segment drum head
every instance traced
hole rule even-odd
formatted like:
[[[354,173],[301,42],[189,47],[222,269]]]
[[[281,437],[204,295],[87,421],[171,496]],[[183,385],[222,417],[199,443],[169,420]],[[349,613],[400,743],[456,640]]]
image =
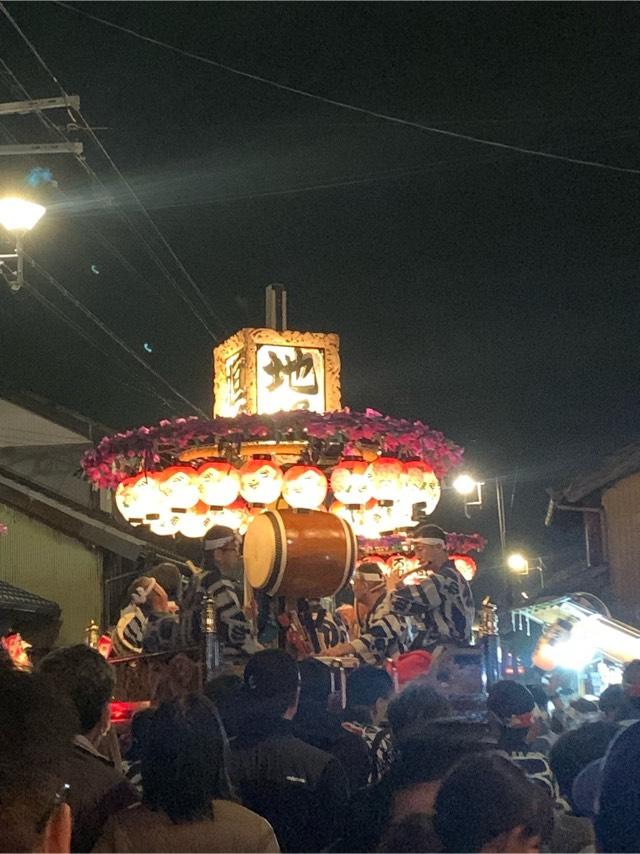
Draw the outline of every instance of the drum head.
[[[252,587],[258,589],[263,589],[268,585],[275,568],[276,558],[276,534],[272,518],[272,513],[267,512],[259,515],[254,518],[248,528],[245,536],[243,549],[244,569],[247,580]]]

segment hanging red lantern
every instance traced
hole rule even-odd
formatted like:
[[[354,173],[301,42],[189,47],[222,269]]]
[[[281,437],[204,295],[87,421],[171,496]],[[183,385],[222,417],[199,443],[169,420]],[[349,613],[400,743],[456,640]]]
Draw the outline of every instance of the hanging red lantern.
[[[230,528],[235,531],[240,530],[248,524],[250,517],[248,506],[245,500],[241,498],[238,498],[229,505],[219,510],[213,511],[214,524]]]
[[[214,513],[204,502],[198,502],[195,506],[191,508],[185,513],[180,516],[179,531],[183,536],[194,539],[202,539],[215,522]]]
[[[133,525],[142,524],[146,516],[159,513],[163,502],[163,497],[160,491],[157,479],[154,473],[142,472],[135,476],[124,480],[118,485],[115,495],[116,506],[125,519]]]
[[[196,504],[200,499],[195,470],[189,466],[177,465],[165,469],[159,476],[160,490],[166,500],[167,506],[172,510],[178,512],[185,512]]]
[[[219,508],[228,506],[237,499],[240,491],[240,476],[236,468],[225,460],[209,460],[198,468],[196,473],[198,490],[201,500],[210,507]]]
[[[404,467],[402,462],[397,458],[381,456],[371,463],[371,472],[373,484],[372,495],[380,502],[395,502],[401,498],[404,481]]]
[[[373,485],[371,466],[361,458],[353,458],[345,457],[333,470],[330,481],[332,490],[336,500],[350,507],[359,507],[365,504],[372,497]]]
[[[404,463],[405,495],[410,504],[425,504],[424,511],[428,516],[434,511],[440,499],[441,493],[440,484],[431,465],[420,460],[414,460]]]
[[[251,504],[267,505],[276,501],[280,495],[283,481],[283,474],[281,468],[272,460],[270,455],[254,455],[252,459],[246,462],[239,470],[240,478],[240,492],[243,498]]]
[[[299,464],[291,467],[284,475],[282,487],[282,496],[289,506],[298,509],[315,509],[322,504],[326,496],[328,488],[327,478],[319,468],[313,466]]]
[[[467,582],[471,582],[476,574],[477,566],[475,560],[468,555],[464,554],[450,554],[450,559],[454,564],[456,568]]]

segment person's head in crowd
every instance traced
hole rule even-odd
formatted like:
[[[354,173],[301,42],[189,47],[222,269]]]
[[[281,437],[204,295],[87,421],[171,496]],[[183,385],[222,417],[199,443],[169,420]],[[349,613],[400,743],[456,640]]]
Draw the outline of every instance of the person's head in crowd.
[[[49,683],[40,676],[2,669],[0,673],[0,852],[69,852],[71,839],[71,815],[66,800],[65,780],[61,773],[77,726],[74,722],[75,713],[69,702],[58,696]]]
[[[308,658],[299,663],[300,681],[300,708],[315,707],[327,711],[329,699],[332,693],[332,681],[330,668],[322,662],[312,658]]]
[[[127,590],[127,605],[135,605],[146,615],[153,613],[169,613],[171,609],[169,602],[169,598],[165,589],[151,574],[148,574],[137,578],[132,581]]]
[[[233,673],[224,673],[207,681],[204,686],[204,695],[213,702],[223,723],[229,737],[236,735],[236,720],[238,716],[238,706],[244,683],[241,677]]]
[[[143,709],[135,714],[132,719],[127,750],[125,759],[130,762],[138,761],[142,758],[143,747],[146,742],[148,736],[150,721],[154,713],[153,709]]]
[[[202,567],[207,571],[218,571],[223,577],[232,578],[238,578],[240,571],[240,541],[238,535],[230,528],[220,525],[214,525],[207,533],[202,542]]]
[[[507,759],[498,755],[471,756],[459,761],[442,783],[435,802],[434,828],[442,844],[442,850],[446,852],[537,852],[550,839],[553,826],[553,804],[548,795],[539,787],[528,780],[524,773]]]
[[[607,721],[614,721],[618,720],[618,712],[624,704],[625,698],[625,694],[622,685],[609,685],[602,693],[599,698],[598,705],[602,718]]]
[[[483,743],[464,738],[449,737],[446,732],[427,731],[425,734],[408,737],[395,746],[393,760],[388,775],[388,783],[393,793],[390,815],[391,822],[397,822],[414,813],[432,814],[437,793],[444,777],[462,757],[469,757],[486,749]]]
[[[531,684],[527,684],[527,688],[533,696],[537,710],[548,716],[548,711],[549,699],[545,691],[541,685]]]
[[[624,701],[618,710],[617,717],[618,721],[640,719],[640,660],[634,659],[625,666],[623,673],[622,687],[624,694]]]
[[[625,728],[613,741],[605,758],[599,793],[599,809],[594,821],[597,841],[597,850],[604,852],[640,852],[640,720]]]
[[[152,691],[152,701],[155,705],[175,699],[183,698],[197,690],[199,686],[199,673],[197,664],[184,653],[180,653],[171,657],[168,663],[161,665],[154,677]]]
[[[347,700],[344,718],[366,724],[378,725],[386,719],[388,705],[394,689],[393,682],[390,676],[385,670],[368,665],[357,668],[350,673],[347,679]]]
[[[561,795],[570,800],[572,795],[572,789],[575,778],[590,762],[604,756],[610,742],[618,730],[618,726],[614,722],[598,721],[591,723],[586,723],[575,729],[562,734],[551,749],[549,756],[550,765],[558,782]]]
[[[380,845],[376,851],[380,852],[431,852],[442,852],[441,844],[433,828],[432,818],[426,814],[416,813],[408,815],[400,821],[389,825],[383,835]]]
[[[433,656],[431,653],[425,650],[413,650],[406,653],[396,660],[387,664],[387,670],[394,678],[399,691],[416,680],[424,677],[429,673]]]
[[[114,686],[114,679],[112,669],[103,656],[84,644],[80,644],[56,649],[43,658],[38,667],[38,672],[51,681],[57,691],[70,699],[77,712],[79,727],[78,734],[84,736],[92,743],[97,743],[110,727],[110,701]]]
[[[359,564],[354,573],[353,580],[353,591],[355,600],[369,610],[373,608],[375,604],[386,591],[386,581],[385,574],[380,564],[373,560],[366,560]]]
[[[249,659],[244,672],[244,694],[250,703],[251,711],[265,717],[280,717],[290,720],[295,716],[298,706],[300,690],[300,675],[298,665],[287,652],[277,649],[266,649],[256,653]]]
[[[212,799],[233,799],[227,768],[227,741],[223,726],[213,704],[206,697],[191,694],[185,698],[161,704],[150,718],[142,753],[142,773],[143,801],[149,808],[163,812],[174,822],[195,821],[213,816]]]
[[[499,729],[499,738],[498,745],[502,750],[510,751],[527,750],[527,737],[533,722],[534,699],[531,693],[525,686],[513,681],[501,680],[490,686],[488,694],[487,707]]]
[[[434,571],[438,570],[450,559],[447,547],[447,534],[442,528],[433,524],[421,524],[411,533],[409,541],[417,559],[420,561],[420,565]]]
[[[153,567],[148,573],[149,576],[153,577],[166,593],[169,603],[177,606],[180,601],[182,593],[182,576],[180,571],[174,563],[168,562],[161,562]]]
[[[407,684],[401,692],[390,701],[388,709],[388,720],[395,740],[402,738],[404,734],[420,730],[429,722],[435,719],[445,718],[452,714],[451,706],[448,700],[437,692],[431,685],[419,679]]]

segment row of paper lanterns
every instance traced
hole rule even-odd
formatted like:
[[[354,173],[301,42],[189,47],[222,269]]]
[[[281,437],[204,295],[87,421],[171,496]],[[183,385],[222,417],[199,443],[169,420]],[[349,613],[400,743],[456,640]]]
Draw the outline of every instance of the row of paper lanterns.
[[[115,499],[119,512],[133,525],[147,524],[155,534],[171,535],[179,532],[188,537],[202,537],[214,524],[223,524],[239,530],[250,521],[252,515],[282,498],[291,507],[297,509],[322,509],[330,486],[335,499],[329,510],[351,522],[357,535],[369,538],[410,525],[413,505],[422,504],[426,514],[432,513],[440,499],[440,485],[431,466],[419,460],[406,462],[390,457],[380,457],[369,463],[360,458],[345,458],[334,467],[330,481],[320,469],[311,465],[297,464],[284,471],[269,455],[256,455],[237,469],[224,459],[209,460],[196,469],[187,465],[175,465],[159,472],[144,472],[123,481],[116,490]]]

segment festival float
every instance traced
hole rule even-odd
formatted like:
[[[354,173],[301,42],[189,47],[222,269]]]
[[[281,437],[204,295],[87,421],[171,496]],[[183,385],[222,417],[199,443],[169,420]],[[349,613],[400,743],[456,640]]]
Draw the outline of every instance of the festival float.
[[[348,584],[359,557],[375,555],[387,568],[414,579],[417,567],[402,544],[411,528],[434,512],[439,503],[443,478],[462,462],[462,449],[422,422],[391,417],[370,409],[360,414],[341,405],[339,338],[333,333],[300,332],[287,330],[286,293],[278,285],[267,288],[267,327],[242,329],[214,349],[213,418],[186,417],[132,429],[103,438],[81,461],[85,475],[97,488],[113,490],[117,510],[132,527],[146,528],[160,537],[201,539],[213,525],[224,525],[244,536],[245,591],[249,595],[258,589],[281,602],[281,610],[295,609],[295,600],[329,597]],[[455,535],[451,545],[457,565],[467,579],[472,579],[477,567],[469,552],[481,550],[485,542],[477,535]]]

